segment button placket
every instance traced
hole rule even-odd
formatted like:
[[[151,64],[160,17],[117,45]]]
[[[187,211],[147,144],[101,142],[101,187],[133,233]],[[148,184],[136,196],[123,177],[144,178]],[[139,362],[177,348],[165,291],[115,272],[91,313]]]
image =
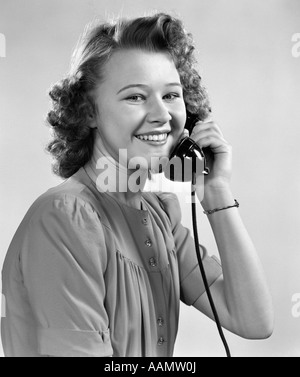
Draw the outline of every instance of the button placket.
[[[158,266],[158,261],[156,257],[155,258],[156,253],[155,250],[150,250],[153,248],[154,244],[152,240],[153,234],[151,224],[147,215],[144,215],[140,220],[143,226],[145,226],[145,230],[148,228],[146,235],[146,239],[144,240],[144,244],[148,250],[144,254],[147,259],[146,260],[148,259],[148,264],[150,267],[150,271],[155,271]]]

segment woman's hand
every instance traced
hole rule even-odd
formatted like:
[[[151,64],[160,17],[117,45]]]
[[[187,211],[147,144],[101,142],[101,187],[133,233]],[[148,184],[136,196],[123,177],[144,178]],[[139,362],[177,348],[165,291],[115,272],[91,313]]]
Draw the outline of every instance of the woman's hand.
[[[196,141],[200,148],[202,148],[206,158],[206,163],[210,170],[209,174],[204,177],[205,191],[210,190],[217,190],[229,187],[232,170],[232,149],[229,143],[224,138],[219,126],[212,120],[209,119],[205,121],[198,121],[195,126],[190,136],[190,138]]]

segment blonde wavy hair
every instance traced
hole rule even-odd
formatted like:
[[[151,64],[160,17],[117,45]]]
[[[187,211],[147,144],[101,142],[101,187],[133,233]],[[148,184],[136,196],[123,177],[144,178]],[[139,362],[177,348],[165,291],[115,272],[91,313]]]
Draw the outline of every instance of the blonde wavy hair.
[[[170,54],[178,71],[183,87],[184,100],[188,111],[195,114],[202,120],[208,115],[210,108],[207,93],[201,82],[201,78],[196,68],[197,63],[194,52],[195,48],[192,35],[185,31],[182,21],[164,13],[158,13],[151,16],[129,19],[121,19],[112,23],[102,23],[86,29],[73,54],[71,68],[67,76],[53,86],[49,93],[52,100],[52,107],[47,116],[47,123],[52,129],[53,139],[47,144],[46,149],[55,159],[52,168],[53,172],[63,178],[68,178],[88,162],[92,155],[94,142],[94,134],[89,126],[91,112],[95,114],[96,108],[91,93],[103,79],[103,68],[113,53],[117,50],[134,48],[154,52],[166,52]]]

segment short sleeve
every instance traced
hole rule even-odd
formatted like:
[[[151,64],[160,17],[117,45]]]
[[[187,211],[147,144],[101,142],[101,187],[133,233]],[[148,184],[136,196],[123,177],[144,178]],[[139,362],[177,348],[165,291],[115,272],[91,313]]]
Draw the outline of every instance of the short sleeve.
[[[163,204],[164,208],[167,213],[171,223],[178,263],[180,282],[180,297],[183,302],[188,305],[193,305],[201,295],[205,292],[205,288],[201,274],[195,249],[195,243],[193,238],[189,229],[185,227],[181,224],[181,213],[180,204],[176,195],[172,193],[160,193],[159,197]],[[217,257],[208,255],[207,251],[203,245],[200,245],[202,260],[205,271],[205,273],[209,286],[213,284],[222,274],[221,264]]]
[[[21,255],[21,266],[25,287],[37,326],[37,333],[38,351],[41,355],[78,357],[83,356],[111,356],[113,353],[110,341],[108,319],[104,304],[105,292],[105,285],[104,276],[106,265],[106,251],[104,234],[99,217],[90,204],[75,196],[60,194],[43,202],[34,213],[29,223]]]

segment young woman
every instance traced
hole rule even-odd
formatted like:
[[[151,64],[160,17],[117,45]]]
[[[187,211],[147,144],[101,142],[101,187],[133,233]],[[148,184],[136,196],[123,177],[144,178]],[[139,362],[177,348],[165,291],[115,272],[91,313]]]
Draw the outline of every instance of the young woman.
[[[51,89],[53,107],[47,118],[55,136],[47,148],[55,158],[54,172],[66,180],[59,185],[50,189],[35,201],[21,223],[11,243],[3,267],[3,296],[5,300],[5,316],[2,320],[2,339],[5,356],[172,356],[178,325],[180,300],[213,318],[198,266],[193,239],[188,230],[181,225],[180,205],[175,194],[143,192],[143,188],[150,171],[159,172],[159,167],[152,164],[153,157],[168,157],[184,133],[187,111],[198,114],[199,120],[190,136],[200,147],[210,151],[210,174],[205,177],[204,197],[199,198],[209,218],[220,256],[221,263],[201,246],[204,267],[222,326],[236,334],[249,339],[267,338],[272,333],[273,315],[270,295],[256,251],[242,222],[230,187],[231,165],[231,148],[215,122],[209,118],[209,106],[206,94],[196,70],[192,37],[184,29],[181,21],[166,14],[157,15],[95,26],[84,35],[76,49],[69,75]]]

